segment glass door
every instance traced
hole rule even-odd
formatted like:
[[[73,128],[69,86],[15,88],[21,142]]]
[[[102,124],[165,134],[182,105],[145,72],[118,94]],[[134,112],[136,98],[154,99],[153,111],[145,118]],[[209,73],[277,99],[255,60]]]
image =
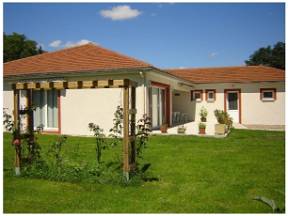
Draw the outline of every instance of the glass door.
[[[151,112],[152,124],[152,128],[157,129],[155,128],[160,128],[161,125],[166,121],[165,117],[166,115],[165,104],[166,99],[165,98],[165,89],[154,87],[152,87],[151,92],[151,105],[152,107]]]

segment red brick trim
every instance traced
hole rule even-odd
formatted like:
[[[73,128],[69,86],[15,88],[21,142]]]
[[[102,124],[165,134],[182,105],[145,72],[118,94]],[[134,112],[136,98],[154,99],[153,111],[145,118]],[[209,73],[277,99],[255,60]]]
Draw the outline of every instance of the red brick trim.
[[[170,85],[162,83],[151,81],[151,85],[155,87],[165,88],[163,89],[165,89],[166,109],[166,121],[169,127],[170,125],[170,118],[171,114],[170,105]]]
[[[205,94],[205,100],[209,102],[213,102],[216,101],[216,89],[206,89]],[[211,92],[211,90],[214,94],[214,100],[212,101],[208,101],[208,92]]]
[[[266,91],[272,91],[274,100],[271,100],[272,102],[276,100],[277,98],[277,92],[276,88],[260,88],[260,100],[267,102],[265,101],[267,100],[263,100],[263,92]],[[269,101],[268,99],[267,101]]]
[[[227,106],[226,102],[227,98],[227,93],[230,91],[237,91],[239,103],[239,122],[241,125],[242,121],[242,106],[241,93],[241,89],[225,89],[224,92],[224,109],[225,113],[227,111],[227,107],[225,106]]]

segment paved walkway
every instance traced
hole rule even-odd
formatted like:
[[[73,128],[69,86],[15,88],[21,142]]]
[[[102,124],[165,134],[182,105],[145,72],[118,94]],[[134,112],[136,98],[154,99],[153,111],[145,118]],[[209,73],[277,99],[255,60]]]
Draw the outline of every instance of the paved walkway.
[[[244,129],[261,130],[268,130],[281,131],[285,131],[285,125],[252,125],[248,124],[250,125],[245,124],[241,125],[243,124],[234,124],[233,126],[237,129]]]

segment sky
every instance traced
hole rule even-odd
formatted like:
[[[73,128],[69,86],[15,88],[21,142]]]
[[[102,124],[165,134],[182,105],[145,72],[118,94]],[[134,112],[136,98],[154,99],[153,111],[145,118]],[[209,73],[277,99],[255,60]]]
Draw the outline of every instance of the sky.
[[[159,68],[182,68],[232,66],[242,65],[254,51],[261,47],[272,45],[279,41],[285,42],[285,3],[159,3],[25,3],[4,3],[4,33],[9,34],[15,32],[23,34],[28,38],[36,41],[47,51],[51,51],[92,42],[104,47],[150,63]]]

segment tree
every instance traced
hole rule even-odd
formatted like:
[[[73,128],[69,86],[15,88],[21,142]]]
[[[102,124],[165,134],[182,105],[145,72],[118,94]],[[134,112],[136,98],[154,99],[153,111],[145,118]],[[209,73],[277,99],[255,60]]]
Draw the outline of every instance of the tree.
[[[41,46],[38,47],[38,45],[35,41],[27,39],[25,35],[23,34],[14,33],[10,35],[6,35],[4,32],[4,62],[6,62],[18,59],[43,53],[45,51],[43,51]]]
[[[285,69],[285,43],[281,42],[277,42],[272,49],[271,46],[263,47],[254,52],[249,58],[250,59],[245,61],[246,65],[264,65],[278,68],[283,69]]]

